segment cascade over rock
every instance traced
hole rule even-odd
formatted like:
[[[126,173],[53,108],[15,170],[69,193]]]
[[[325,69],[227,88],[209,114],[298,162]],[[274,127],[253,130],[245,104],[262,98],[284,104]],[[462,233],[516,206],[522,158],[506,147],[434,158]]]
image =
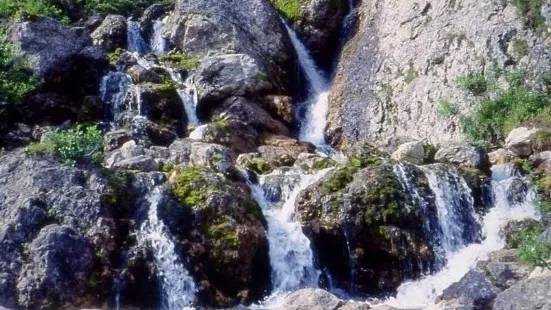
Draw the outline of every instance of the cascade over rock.
[[[413,2],[405,2],[398,0],[378,0],[374,1],[362,1],[358,8],[359,21],[356,32],[342,52],[331,94],[327,133],[332,145],[343,145],[360,141],[384,140],[393,137],[406,137],[436,144],[442,141],[464,139],[459,121],[461,114],[471,111],[473,102],[458,85],[457,77],[473,72],[482,72],[489,76],[496,70],[505,70],[517,64],[537,75],[549,69],[549,50],[533,29],[527,27],[511,1],[495,2],[468,0],[457,2],[441,0]],[[460,114],[442,118],[438,113],[440,102],[445,99],[450,101]],[[526,42],[526,48],[522,54],[516,53],[513,47],[516,42]]]

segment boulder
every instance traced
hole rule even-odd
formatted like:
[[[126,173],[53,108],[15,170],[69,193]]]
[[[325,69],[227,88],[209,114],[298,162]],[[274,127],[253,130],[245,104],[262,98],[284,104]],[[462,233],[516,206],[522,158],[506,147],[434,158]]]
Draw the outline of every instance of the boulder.
[[[270,95],[262,98],[259,102],[260,106],[269,113],[275,118],[283,122],[286,126],[291,126],[296,123],[297,118],[296,109],[292,97],[288,96],[278,95]]]
[[[289,89],[296,83],[296,75],[291,72],[295,62],[295,54],[280,18],[268,1],[262,0],[235,0],[231,2],[203,0],[177,0],[174,12],[170,16],[166,24],[168,37],[172,44],[187,53],[201,58],[208,55],[218,54],[246,54],[253,59],[265,76],[259,76],[260,80],[264,77],[279,89]]]
[[[37,17],[30,20],[19,21],[10,27],[7,33],[8,40],[15,44],[19,55],[28,58],[30,66],[34,73],[42,77],[46,76],[51,70],[64,71],[71,69],[72,58],[77,55],[87,46],[91,45],[90,38],[77,31],[68,28],[62,25],[54,19],[47,17]]]
[[[22,267],[22,271],[18,280],[17,289],[19,297],[19,303],[23,306],[29,308],[40,308],[48,306],[53,301],[61,303],[77,304],[76,297],[84,290],[93,266],[94,253],[91,245],[87,240],[72,229],[54,224],[43,228],[29,246],[27,260]]]
[[[551,130],[547,128],[537,127],[517,127],[510,132],[505,140],[505,145],[508,150],[520,157],[525,158],[535,153],[547,150],[551,145]]]
[[[311,241],[320,265],[325,267],[329,271],[336,286],[349,288],[359,294],[374,294],[392,292],[405,280],[419,277],[435,263],[434,253],[429,241],[431,237],[423,231],[423,223],[437,214],[434,198],[422,171],[414,166],[406,166],[407,171],[412,174],[413,185],[426,200],[425,210],[409,205],[414,199],[408,191],[404,191],[392,165],[379,162],[365,163],[365,168],[359,168],[353,165],[342,166],[328,172],[317,182],[308,187],[299,194],[296,200],[297,215],[301,222],[305,233]],[[265,189],[265,192],[278,194],[276,190]],[[406,271],[399,266],[413,266]]]
[[[242,96],[248,94],[260,94],[269,90],[272,86],[262,77],[266,75],[258,65],[254,59],[245,54],[230,54],[208,57],[203,60],[195,76],[195,82],[199,101],[198,108],[199,114],[206,114],[206,111],[214,104],[218,103],[227,98],[234,96]]]
[[[284,310],[284,309],[295,310],[304,309],[313,310],[330,310],[341,309],[340,307],[343,303],[338,297],[322,289],[303,289],[292,293],[285,297],[281,306],[275,309]]]
[[[392,154],[392,158],[396,160],[416,165],[419,165],[423,163],[425,158],[425,148],[423,142],[414,141],[416,142],[412,142],[401,144],[396,151]]]
[[[182,231],[180,238],[186,245],[186,256],[192,269],[198,287],[198,296],[204,305],[211,307],[225,308],[262,299],[269,290],[270,282],[270,272],[267,241],[265,233],[264,219],[260,208],[250,195],[248,188],[244,183],[232,182],[224,175],[207,167],[195,165],[173,173],[170,180],[174,195],[182,203],[176,210],[188,210],[193,216],[171,214],[166,217],[180,222],[179,228],[187,228],[188,232]]]
[[[124,159],[129,159],[133,157],[142,156],[140,155],[145,155],[145,151],[143,146],[139,145],[138,146],[134,140],[130,140],[122,145],[120,149],[120,152]]]
[[[441,299],[445,301],[450,300],[457,300],[461,305],[467,309],[488,309],[499,292],[500,290],[491,283],[482,273],[472,270],[471,270],[458,281],[454,283],[444,290],[442,294]]]
[[[141,116],[131,117],[130,124],[130,131],[132,139],[138,144],[148,147],[152,145],[167,146],[171,144],[177,137],[176,133],[169,129],[160,126],[151,121],[144,117]]]
[[[256,151],[258,147],[262,142],[260,134],[255,129],[240,121],[227,121],[224,120],[216,122],[210,123],[203,127],[203,141],[210,143],[220,144],[231,148],[236,154],[247,153]]]
[[[487,156],[483,149],[479,146],[472,144],[460,142],[446,142],[448,143],[443,143],[435,155],[435,161],[445,163],[455,164],[464,167],[468,167],[486,170],[489,168],[489,164]]]
[[[112,151],[119,148],[125,143],[131,140],[131,138],[130,133],[126,130],[116,130],[108,132],[104,135],[105,147],[106,151]]]
[[[266,134],[263,138],[263,144],[267,146],[280,147],[291,148],[289,149],[297,148],[301,148],[306,153],[311,152],[315,152],[316,146],[309,142],[301,141],[291,137],[273,134]]]
[[[536,167],[546,161],[551,160],[551,151],[544,151],[531,155],[528,159],[533,166]]]
[[[523,279],[528,278],[533,269],[531,266],[519,262],[518,250],[514,249],[504,249],[490,254],[488,260],[477,263],[477,268],[483,272],[484,272],[490,282],[495,286],[502,290],[504,290],[512,286]]]
[[[274,119],[264,110],[256,104],[242,97],[230,97],[223,102],[220,106],[213,111],[211,119],[215,121],[219,120],[230,121],[238,121],[250,126],[260,132],[267,132],[280,135],[290,135],[290,130],[282,123]]]
[[[113,168],[117,169],[132,170],[140,171],[145,172],[151,172],[159,170],[159,166],[157,162],[151,156],[147,155],[141,155],[133,157],[116,162],[113,164]]]
[[[545,309],[551,308],[551,280],[548,275],[547,277],[538,277],[521,281],[507,290],[497,295],[492,309],[497,310],[507,310],[511,309],[520,310]]]
[[[503,148],[501,148],[497,150],[489,153],[488,154],[489,161],[491,165],[504,164],[514,162],[520,159],[514,153]]]
[[[184,113],[184,106],[176,88],[170,85],[158,84],[152,84],[149,83],[132,86],[126,96],[124,104],[129,108],[140,112],[139,115],[146,115],[148,119],[154,122],[161,123],[165,126],[170,126],[174,131],[178,132],[184,126],[181,123]]]
[[[180,168],[186,168],[194,165],[205,166],[220,172],[229,172],[233,166],[234,157],[233,153],[229,148],[216,144],[199,142],[188,139],[178,139],[168,147],[170,155],[167,162]]]
[[[95,45],[99,45],[109,52],[115,51],[118,48],[125,49],[127,45],[127,24],[126,20],[123,16],[117,15],[107,15],[101,24],[92,32],[91,36]]]

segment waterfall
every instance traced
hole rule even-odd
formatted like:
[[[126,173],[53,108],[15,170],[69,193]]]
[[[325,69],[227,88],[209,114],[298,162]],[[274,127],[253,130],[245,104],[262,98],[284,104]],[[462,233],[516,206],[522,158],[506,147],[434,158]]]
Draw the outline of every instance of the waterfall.
[[[129,90],[133,85],[131,77],[121,72],[110,72],[102,78],[100,86],[100,98],[108,107],[108,112],[105,118],[107,122],[116,128],[117,124],[121,117],[123,103],[127,96]]]
[[[197,91],[194,82],[194,76],[190,75],[184,82],[181,75],[181,74],[175,70],[170,68],[167,68],[168,71],[172,80],[180,85],[184,84],[185,88],[179,88],[177,92],[182,102],[187,119],[188,125],[195,126],[199,125],[199,122],[197,114],[197,104],[198,100],[197,95]]]
[[[522,203],[514,204],[508,201],[506,193],[512,178],[516,178],[515,171],[512,167],[503,166],[492,169],[493,208],[483,217],[481,228],[482,241],[468,244],[457,240],[453,240],[452,236],[459,238],[464,227],[449,222],[457,219],[455,215],[446,214],[438,215],[443,225],[448,222],[450,226],[442,231],[450,235],[443,237],[445,246],[450,247],[446,255],[447,264],[438,272],[417,281],[405,282],[399,287],[395,298],[391,298],[384,303],[400,309],[422,308],[433,304],[436,298],[448,287],[453,283],[459,281],[470,269],[475,267],[476,262],[487,258],[490,253],[502,249],[506,244],[500,233],[502,227],[512,220],[519,220],[527,218],[539,218],[533,202],[534,195],[532,191],[527,192]],[[444,202],[451,206],[457,207],[458,200],[445,191],[459,191],[460,196],[464,197],[462,181],[457,179],[456,173],[442,173],[432,170],[426,171],[431,186],[435,192],[437,203]],[[459,182],[454,190],[451,185],[450,181]],[[449,207],[438,206],[440,212]],[[470,203],[468,199],[462,203]]]
[[[300,40],[296,32],[284,22],[287,32],[296,51],[300,65],[308,81],[308,94],[306,102],[302,104],[306,109],[306,114],[301,122],[300,137],[301,140],[308,141],[316,145],[326,146],[325,134],[324,134],[327,123],[329,85],[323,75],[316,66],[315,62],[304,45]]]
[[[152,35],[150,41],[150,45],[151,49],[154,53],[158,55],[162,55],[166,53],[167,49],[167,41],[164,37],[163,34],[164,28],[164,24],[162,20],[155,20],[153,23],[153,30]]]
[[[145,54],[149,52],[149,48],[143,37],[141,32],[139,23],[132,21],[128,21],[127,26],[128,27],[127,32],[127,50],[131,52],[136,52],[139,54]]]
[[[155,262],[158,272],[158,276],[161,280],[162,294],[162,299],[161,310],[178,310],[187,309],[194,304],[196,288],[194,281],[180,260],[173,241],[167,228],[158,216],[158,209],[162,196],[162,187],[155,187],[152,191],[147,200],[148,207],[147,218],[141,225],[137,236],[139,245],[147,245],[151,247],[153,252]]]
[[[280,296],[284,293],[290,292],[303,287],[317,287],[320,273],[314,266],[314,257],[310,241],[304,234],[300,223],[295,218],[295,204],[298,194],[307,187],[321,179],[327,173],[328,169],[312,174],[306,174],[298,170],[282,173],[274,172],[275,175],[283,176],[285,185],[281,197],[283,204],[280,208],[276,203],[268,202],[263,188],[263,184],[268,176],[259,177],[259,184],[255,184],[246,176],[253,197],[260,206],[268,224],[267,235],[269,243],[269,254],[272,271],[271,278],[273,289],[273,296]]]

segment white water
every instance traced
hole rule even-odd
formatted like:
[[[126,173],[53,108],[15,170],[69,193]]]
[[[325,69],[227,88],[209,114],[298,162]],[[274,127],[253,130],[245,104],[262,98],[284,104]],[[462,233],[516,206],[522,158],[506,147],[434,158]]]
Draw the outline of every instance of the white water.
[[[422,308],[433,305],[436,298],[448,287],[453,283],[459,281],[478,261],[486,259],[490,253],[503,248],[506,243],[500,233],[501,228],[510,221],[528,218],[537,218],[538,214],[533,204],[533,192],[528,192],[523,203],[511,206],[507,199],[506,192],[513,174],[509,174],[507,178],[502,178],[513,170],[508,167],[493,167],[493,181],[492,185],[494,196],[494,206],[484,217],[482,223],[482,235],[484,239],[481,243],[469,244],[447,254],[447,264],[441,271],[417,281],[403,283],[398,289],[396,297],[388,299],[385,304],[401,309]],[[453,231],[454,227],[448,230]]]
[[[321,179],[329,169],[325,169],[314,174],[306,174],[298,170],[290,171],[281,175],[285,177],[284,191],[282,198],[283,205],[268,203],[262,186],[267,176],[260,177],[259,184],[254,184],[250,181],[248,182],[253,196],[260,206],[268,224],[267,235],[269,243],[269,254],[272,271],[271,277],[272,287],[272,296],[268,302],[272,305],[284,294],[305,287],[317,287],[320,273],[314,266],[314,257],[310,241],[304,234],[300,223],[295,217],[295,204],[298,194],[307,187]],[[292,181],[299,176],[299,182]]]
[[[138,22],[132,21],[128,21],[127,26],[128,24],[127,37],[127,50],[131,52],[136,52],[141,55],[145,54],[149,52],[149,48],[143,37],[141,33],[140,27]]]
[[[197,104],[198,100],[197,95],[197,91],[193,80],[195,76],[191,75],[184,81],[183,80],[180,73],[172,69],[167,68],[172,80],[180,85],[184,84],[185,88],[179,88],[177,92],[183,104],[187,119],[188,125],[195,126],[199,125],[199,120],[197,114]]]
[[[183,265],[175,251],[175,243],[171,239],[170,233],[162,221],[158,216],[158,211],[159,203],[162,197],[162,187],[155,187],[148,198],[149,207],[146,220],[141,225],[137,236],[139,244],[151,246],[153,252],[156,266],[158,271],[158,276],[161,280],[162,294],[161,310],[175,310],[190,309],[195,300],[196,286],[193,279]]]
[[[133,84],[131,78],[127,75],[121,72],[110,72],[102,78],[100,86],[100,98],[109,108],[110,112],[110,116],[107,120],[110,124],[116,128],[117,124],[121,117],[123,103],[129,90]]]
[[[286,29],[297,54],[301,66],[306,76],[309,87],[308,98],[303,104],[306,108],[306,114],[302,120],[299,138],[304,141],[308,141],[316,145],[324,146],[326,143],[324,132],[327,124],[328,100],[329,90],[330,86],[323,75],[318,69],[313,59],[304,45],[297,36],[296,32],[292,29],[284,22]]]
[[[166,53],[167,51],[167,42],[166,37],[165,39],[163,35],[164,27],[164,22],[161,20],[155,20],[153,23],[153,32],[150,41],[150,45],[151,49],[154,53],[158,55],[162,55]]]

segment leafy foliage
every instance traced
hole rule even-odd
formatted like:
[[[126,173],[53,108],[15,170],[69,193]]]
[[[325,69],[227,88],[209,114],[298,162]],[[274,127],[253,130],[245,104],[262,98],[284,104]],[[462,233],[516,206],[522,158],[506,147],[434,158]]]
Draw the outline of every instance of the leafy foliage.
[[[12,119],[12,114],[19,109],[21,102],[25,96],[36,89],[40,83],[34,76],[32,72],[28,68],[24,59],[16,56],[13,45],[9,44],[2,33],[0,33],[0,133],[7,129],[7,125]]]
[[[68,20],[63,10],[54,4],[55,0],[0,0],[0,17],[6,18],[9,17],[27,17],[41,15],[47,16],[66,22]]]
[[[102,160],[103,148],[103,138],[100,130],[95,126],[89,126],[77,125],[65,131],[56,130],[52,131],[47,134],[47,141],[30,146],[28,150],[32,153],[51,153],[60,157],[69,165],[73,165],[80,160],[88,160],[96,163]]]
[[[488,87],[487,82],[483,74],[479,73],[469,73],[468,75],[464,76],[458,78],[458,82],[463,89],[468,90],[472,94],[476,96],[482,95],[487,92]]]
[[[525,73],[518,71],[510,74],[507,78],[507,82],[508,86],[503,88],[497,88],[490,93],[479,99],[478,106],[472,115],[462,118],[462,124],[463,130],[467,136],[476,141],[482,141],[496,143],[503,141],[506,134],[517,125],[528,121],[548,124],[551,119],[551,114],[550,97],[546,92],[534,89],[527,85],[526,80]],[[475,85],[482,84],[480,81],[466,84],[473,89],[481,90]]]
[[[541,11],[543,3],[543,0],[512,0],[513,5],[516,7],[520,15],[523,17],[524,23],[526,26],[536,30],[542,30],[545,26],[545,18],[542,16]]]
[[[519,245],[519,257],[521,261],[532,264],[533,266],[549,268],[550,266],[547,261],[551,255],[551,245],[540,237],[540,232],[536,230],[528,230],[522,233],[521,241]]]
[[[454,116],[458,114],[459,110],[456,105],[452,103],[449,99],[440,99],[439,104],[438,110],[437,112],[440,117],[445,117],[443,118]]]
[[[284,15],[289,21],[293,22],[299,19],[300,17],[300,13],[301,2],[305,1],[303,0],[271,0],[272,5]]]
[[[181,70],[192,71],[196,71],[200,64],[200,59],[191,55],[180,52],[173,51],[169,53],[160,57],[160,61],[163,62],[169,63]]]

